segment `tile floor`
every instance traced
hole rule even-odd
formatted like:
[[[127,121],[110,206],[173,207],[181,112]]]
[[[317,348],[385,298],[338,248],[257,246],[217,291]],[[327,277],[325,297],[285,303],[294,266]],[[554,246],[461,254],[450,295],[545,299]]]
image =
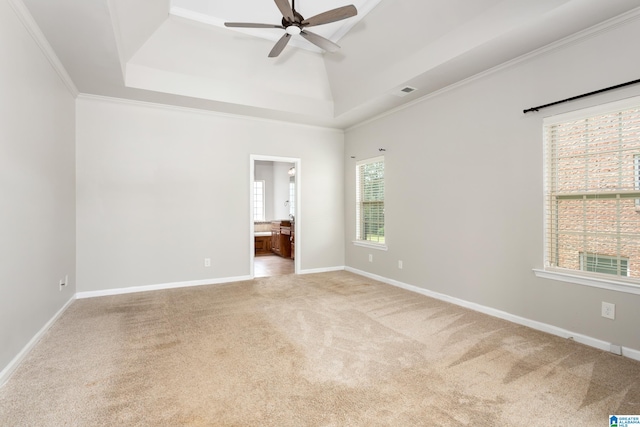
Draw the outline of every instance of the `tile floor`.
[[[263,256],[256,256],[254,263],[254,277],[264,277],[277,276],[291,274],[295,273],[294,261],[290,259],[285,258],[275,255],[267,255]]]

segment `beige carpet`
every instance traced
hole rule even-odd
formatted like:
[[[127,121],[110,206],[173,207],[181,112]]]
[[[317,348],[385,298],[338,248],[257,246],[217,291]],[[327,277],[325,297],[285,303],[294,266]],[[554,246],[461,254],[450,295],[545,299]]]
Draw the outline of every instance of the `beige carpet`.
[[[74,302],[0,391],[0,426],[181,426],[606,426],[609,414],[640,414],[640,363],[344,272],[303,276],[284,276],[230,284],[96,298]]]

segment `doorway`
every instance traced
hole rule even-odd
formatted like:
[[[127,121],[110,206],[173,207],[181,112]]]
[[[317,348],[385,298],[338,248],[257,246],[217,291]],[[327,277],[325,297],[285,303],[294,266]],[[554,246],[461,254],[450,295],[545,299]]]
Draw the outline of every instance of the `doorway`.
[[[300,159],[268,156],[251,155],[250,166],[250,277],[266,277],[298,273],[300,264],[300,234],[301,229],[300,200]]]

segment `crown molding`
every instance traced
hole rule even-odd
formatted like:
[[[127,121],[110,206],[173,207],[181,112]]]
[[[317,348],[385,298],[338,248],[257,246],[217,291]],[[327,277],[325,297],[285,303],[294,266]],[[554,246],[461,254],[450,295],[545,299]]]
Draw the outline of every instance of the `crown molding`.
[[[74,98],[78,98],[79,92],[77,88],[51,46],[45,36],[25,5],[22,0],[8,0],[9,5],[12,7],[18,18],[29,33],[62,81]]]
[[[288,126],[319,130],[344,135],[344,131],[340,128],[302,123],[291,122],[284,120],[256,117],[257,116],[228,113],[212,110],[190,107],[180,106],[169,104],[125,98],[111,97],[109,96],[80,93],[77,98],[80,100],[94,101],[134,106],[159,109],[164,110],[194,113],[219,117],[252,121],[266,123],[286,124]]]

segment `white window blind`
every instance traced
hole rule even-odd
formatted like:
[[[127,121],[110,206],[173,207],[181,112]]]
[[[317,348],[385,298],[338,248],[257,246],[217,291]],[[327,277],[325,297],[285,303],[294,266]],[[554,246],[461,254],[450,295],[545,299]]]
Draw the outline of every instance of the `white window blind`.
[[[295,187],[295,182],[290,180],[289,185],[289,211],[290,215],[295,216],[295,192],[296,194]]]
[[[640,153],[640,100],[635,107],[594,114],[593,110],[583,117],[574,115],[567,121],[546,120],[545,124],[546,152],[546,266],[588,272],[602,277],[633,278],[640,284],[640,213],[636,207],[640,194],[638,160]]]
[[[254,221],[265,221],[265,181],[259,180],[254,182],[254,189],[253,193],[254,201],[254,208],[253,217]]]
[[[357,163],[356,168],[356,240],[381,244],[385,244],[384,211],[384,196],[385,192],[384,173],[384,157],[377,157],[377,158],[361,161]]]

